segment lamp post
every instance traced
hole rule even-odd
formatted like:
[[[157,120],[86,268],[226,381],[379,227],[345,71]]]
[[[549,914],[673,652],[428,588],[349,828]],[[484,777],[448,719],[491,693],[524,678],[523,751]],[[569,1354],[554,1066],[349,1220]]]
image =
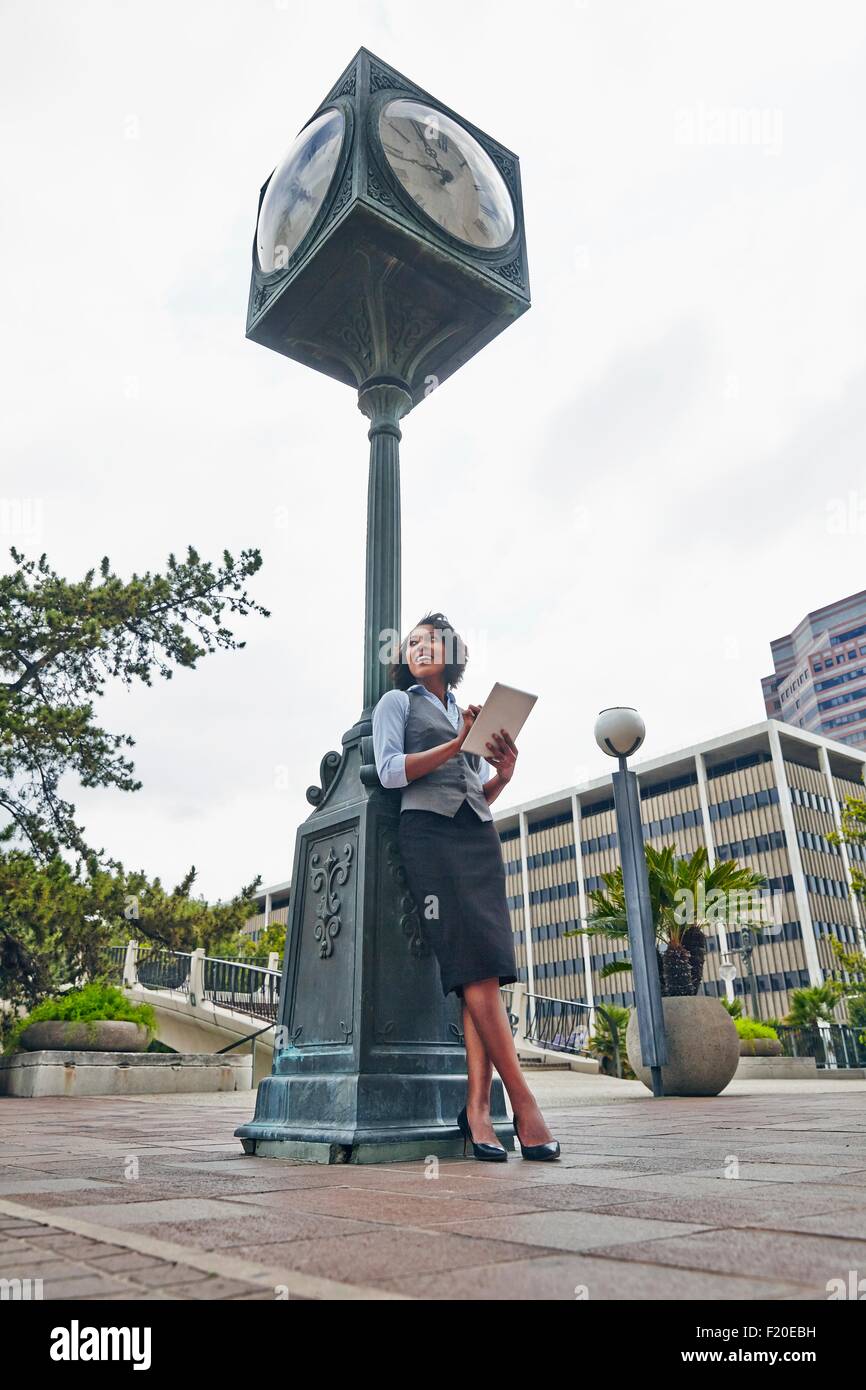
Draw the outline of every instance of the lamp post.
[[[435,959],[422,934],[397,847],[400,793],[380,786],[374,761],[371,715],[388,686],[388,663],[399,651],[401,526],[399,445],[403,418],[530,306],[519,162],[512,152],[362,47],[302,129],[261,190],[254,242],[246,337],[353,390],[368,425],[369,455],[361,711],[336,749],[321,757],[318,784],[306,790],[312,811],[297,829],[273,1071],[258,1087],[255,1117],[235,1131],[247,1153],[327,1163],[370,1163],[460,1153],[456,1117],[465,1099],[466,1061],[459,1003],[454,994],[443,1000]],[[310,520],[321,533],[321,564],[333,567],[342,561],[328,524],[341,505],[342,467],[323,456],[309,465],[328,470],[332,485],[327,515]],[[499,1077],[491,1087],[491,1118],[505,1147],[515,1146]],[[313,573],[305,596],[323,632],[341,622],[340,610],[323,606]]]
[[[731,948],[723,955],[719,973],[721,978],[726,981],[736,979],[737,970],[730,957],[735,955],[740,957],[743,964],[743,972],[749,982],[749,986],[754,1018],[759,1021],[761,1015],[756,973],[754,968],[753,955],[756,943],[753,932],[746,924],[739,927],[742,944],[740,948]]]
[[[663,1009],[656,953],[656,942],[641,824],[639,795],[636,774],[628,769],[627,759],[643,744],[646,726],[637,711],[629,707],[613,707],[600,712],[595,727],[595,739],[603,752],[618,759],[619,768],[612,776],[616,817],[642,1059],[643,1065],[650,1068],[654,1098],[664,1096],[662,1068],[667,1062]]]

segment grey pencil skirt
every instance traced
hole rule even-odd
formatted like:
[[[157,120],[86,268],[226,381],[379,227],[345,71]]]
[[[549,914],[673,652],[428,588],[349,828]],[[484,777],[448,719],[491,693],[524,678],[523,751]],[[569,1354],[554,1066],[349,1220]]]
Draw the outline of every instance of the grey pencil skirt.
[[[437,958],[444,995],[453,991],[462,999],[464,984],[498,976],[500,986],[518,980],[513,933],[505,891],[505,872],[499,836],[492,821],[482,821],[465,799],[454,818],[436,812],[410,809],[399,814],[398,846],[410,889],[419,913],[421,933]]]

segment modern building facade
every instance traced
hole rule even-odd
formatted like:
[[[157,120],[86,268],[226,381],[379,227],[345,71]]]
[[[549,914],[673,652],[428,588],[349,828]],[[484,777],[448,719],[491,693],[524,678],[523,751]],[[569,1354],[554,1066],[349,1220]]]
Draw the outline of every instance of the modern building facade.
[[[767,877],[777,921],[754,952],[761,1018],[787,1014],[792,989],[822,983],[836,965],[828,937],[863,948],[866,911],[851,893],[851,856],[862,859],[860,847],[834,847],[826,836],[839,825],[840,807],[849,795],[866,799],[863,775],[866,753],[770,720],[670,755],[633,765],[638,776],[645,841],[657,847],[672,843],[683,857],[705,845],[712,862],[729,858]],[[620,942],[564,934],[585,921],[591,909],[590,890],[604,887],[601,875],[619,866],[611,780],[608,776],[497,812],[493,816],[501,838],[520,977],[532,993],[593,1004],[634,1005],[629,974],[600,978],[603,966],[624,954]],[[729,986],[718,975],[723,952],[735,952],[741,943],[738,929],[717,927],[709,939],[702,991],[715,996],[745,995],[744,1012],[752,1012],[742,974]]]
[[[836,966],[828,938],[865,949],[866,908],[852,895],[850,869],[866,859],[860,847],[834,847],[826,836],[839,826],[841,806],[849,796],[866,799],[863,777],[866,752],[769,720],[675,753],[636,764],[646,842],[658,847],[673,843],[681,856],[706,846],[711,862],[730,859],[767,877],[776,920],[753,954],[761,1017],[781,1017],[789,1011],[792,990],[821,983]],[[612,788],[610,774],[515,806],[492,810],[501,842],[520,979],[531,993],[594,1005],[607,1002],[629,1007],[635,1003],[628,973],[601,979],[603,966],[624,954],[621,942],[565,935],[586,921],[592,906],[589,895],[619,863]],[[709,936],[702,991],[713,996],[744,996],[744,1012],[752,1013],[744,975],[727,984],[718,975],[724,953],[741,969],[739,930],[718,926]],[[263,890],[248,929],[257,936],[268,922],[287,920],[289,883]]]
[[[770,642],[775,673],[763,678],[762,683],[766,712],[769,717],[853,746],[866,748],[866,594],[865,590],[808,614],[792,633]]]
[[[255,941],[259,940],[268,926],[276,923],[287,925],[291,884],[289,880],[261,890],[257,895],[255,901],[256,911],[245,924],[243,931]]]

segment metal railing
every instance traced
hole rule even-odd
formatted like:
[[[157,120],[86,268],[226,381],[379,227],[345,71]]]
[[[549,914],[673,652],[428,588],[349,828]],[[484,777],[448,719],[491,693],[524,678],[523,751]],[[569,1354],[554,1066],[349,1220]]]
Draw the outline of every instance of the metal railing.
[[[108,947],[109,966],[107,973],[109,980],[114,983],[120,984],[122,981],[126,955],[126,946]]]
[[[193,996],[270,1023],[275,1023],[278,1016],[281,973],[266,966],[239,960],[230,960],[147,946],[134,946],[132,950],[132,978],[123,982],[151,989],[183,994],[192,1000]],[[111,968],[123,976],[126,948],[111,948]]]
[[[189,986],[191,963],[191,953],[177,952],[172,950],[148,947],[138,947],[135,952],[135,974],[137,983],[149,988],[189,994]]]
[[[204,997],[215,1003],[248,1015],[275,1023],[278,1015],[280,974],[265,967],[215,958],[205,957],[203,962],[204,972]]]
[[[846,1024],[832,1024],[827,1027],[776,1025],[784,1056],[814,1058],[818,1069],[846,1069],[866,1067],[866,1030]]]
[[[527,992],[526,1041],[549,1050],[584,1056],[587,1052],[591,1029],[591,1006],[575,1001],[565,1000]]]
[[[511,1028],[512,1035],[516,1036],[519,1025],[519,1015],[514,1008],[514,991],[511,985],[500,986],[500,993],[505,1006]]]

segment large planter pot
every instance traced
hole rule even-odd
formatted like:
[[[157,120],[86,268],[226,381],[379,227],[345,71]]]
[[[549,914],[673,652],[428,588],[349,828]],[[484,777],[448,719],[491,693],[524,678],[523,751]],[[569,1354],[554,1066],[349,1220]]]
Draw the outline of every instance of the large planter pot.
[[[669,1062],[661,1068],[664,1094],[678,1096],[711,1096],[719,1094],[729,1083],[737,1070],[740,1054],[740,1040],[731,1017],[719,1001],[707,996],[664,997],[662,1001]],[[633,1008],[629,1021],[626,1038],[627,1055],[635,1073],[648,1089],[652,1089],[651,1072],[642,1062],[637,1014]]]
[[[128,1021],[112,1020],[99,1020],[87,1022],[67,1021],[45,1021],[32,1024],[23,1031],[20,1039],[22,1047],[28,1051],[63,1050],[109,1052],[144,1052],[148,1045],[148,1030],[142,1025]]]
[[[740,1038],[740,1055],[765,1057],[770,1056],[780,1056],[782,1052],[782,1044],[778,1039],[760,1038]]]

